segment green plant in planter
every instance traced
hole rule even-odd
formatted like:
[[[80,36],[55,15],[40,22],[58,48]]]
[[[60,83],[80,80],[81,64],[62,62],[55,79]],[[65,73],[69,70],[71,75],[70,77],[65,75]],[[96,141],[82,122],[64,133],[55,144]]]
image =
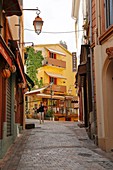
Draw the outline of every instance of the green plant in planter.
[[[47,110],[46,117],[53,117],[53,112],[54,114],[53,110],[49,109],[51,110]]]

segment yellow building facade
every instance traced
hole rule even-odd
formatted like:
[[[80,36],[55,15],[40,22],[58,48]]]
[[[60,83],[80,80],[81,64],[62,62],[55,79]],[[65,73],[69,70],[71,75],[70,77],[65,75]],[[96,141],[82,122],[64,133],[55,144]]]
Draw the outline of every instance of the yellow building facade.
[[[78,109],[77,102],[78,102],[75,85],[75,75],[76,71],[73,67],[73,62],[76,62],[76,58],[73,59],[73,57],[71,53],[61,45],[59,44],[44,44],[40,45],[35,45],[34,47],[35,51],[42,51],[42,56],[43,54],[44,59],[42,63],[42,67],[38,69],[38,73],[37,76],[38,80],[42,80],[43,84],[43,86],[41,89],[37,89],[26,93],[27,97],[29,94],[29,104],[30,108],[29,109],[33,108],[38,107],[40,101],[43,101],[47,107],[48,110],[53,108],[54,114],[56,116],[58,120],[75,120],[75,116],[76,118],[78,113]]]

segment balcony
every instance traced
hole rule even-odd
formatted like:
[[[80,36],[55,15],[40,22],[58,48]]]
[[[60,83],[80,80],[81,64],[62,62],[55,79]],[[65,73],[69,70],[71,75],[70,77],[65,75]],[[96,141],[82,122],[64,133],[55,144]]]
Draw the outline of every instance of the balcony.
[[[66,62],[64,61],[52,58],[46,58],[45,60],[44,58],[42,65],[50,65],[63,68],[66,68]]]
[[[66,92],[66,86],[57,85],[53,84],[52,86],[52,90],[54,93],[55,94],[62,93],[60,94],[65,94]],[[49,86],[45,91],[45,93],[50,94],[51,92],[51,90]]]

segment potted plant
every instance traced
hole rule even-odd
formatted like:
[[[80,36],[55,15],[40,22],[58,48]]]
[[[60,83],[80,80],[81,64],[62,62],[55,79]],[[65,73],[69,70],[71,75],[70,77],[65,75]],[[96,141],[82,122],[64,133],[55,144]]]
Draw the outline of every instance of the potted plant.
[[[49,118],[51,120],[53,116],[53,112],[54,113],[52,109],[48,109],[50,110],[47,110],[46,116],[45,116],[47,120]]]

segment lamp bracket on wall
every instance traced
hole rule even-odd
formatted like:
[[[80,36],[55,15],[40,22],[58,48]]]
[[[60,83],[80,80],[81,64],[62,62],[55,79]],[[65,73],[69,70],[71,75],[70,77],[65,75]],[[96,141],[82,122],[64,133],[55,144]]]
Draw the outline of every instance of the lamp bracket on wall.
[[[30,46],[34,46],[34,43],[32,42],[23,42],[18,44],[24,44],[22,45],[29,44],[33,44]]]
[[[41,12],[38,8],[38,7],[35,9],[22,9],[24,12],[24,10],[33,11],[38,11],[36,13],[38,17]]]

